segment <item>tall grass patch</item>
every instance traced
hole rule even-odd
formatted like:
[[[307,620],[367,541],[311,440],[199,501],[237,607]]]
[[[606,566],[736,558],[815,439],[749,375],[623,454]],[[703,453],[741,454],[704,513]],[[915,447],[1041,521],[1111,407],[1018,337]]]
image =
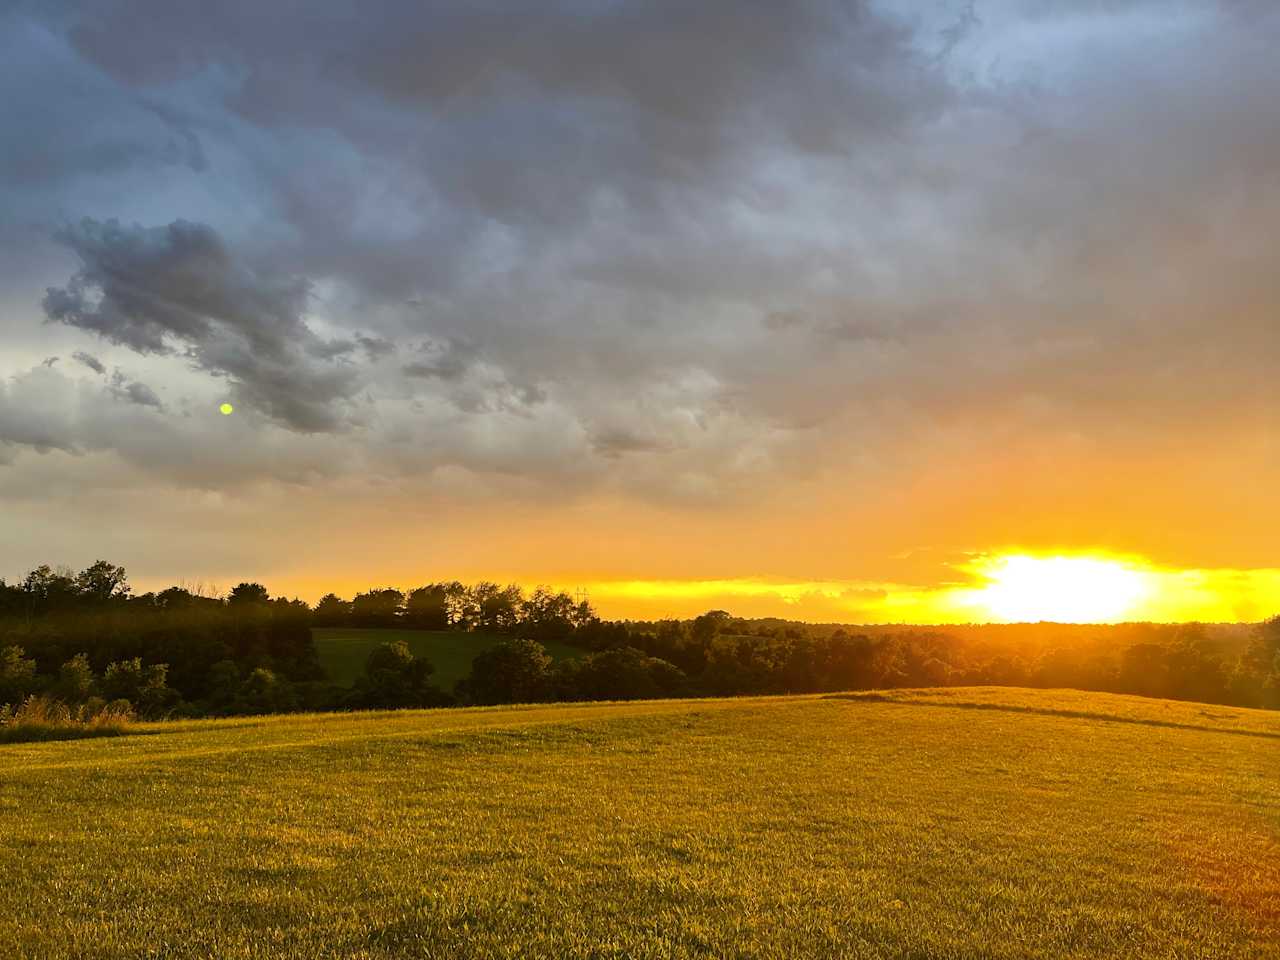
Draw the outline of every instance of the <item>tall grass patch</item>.
[[[124,735],[135,720],[134,710],[128,701],[106,701],[96,698],[82,704],[68,704],[48,696],[31,696],[18,706],[0,705],[0,743],[33,742]]]

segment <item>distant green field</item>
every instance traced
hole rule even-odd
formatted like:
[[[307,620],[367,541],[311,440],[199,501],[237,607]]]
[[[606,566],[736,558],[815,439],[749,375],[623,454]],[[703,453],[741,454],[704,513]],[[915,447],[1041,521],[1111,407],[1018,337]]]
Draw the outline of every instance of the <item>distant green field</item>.
[[[333,682],[345,686],[350,686],[362,672],[369,653],[382,643],[404,639],[415,656],[427,658],[435,666],[434,683],[449,692],[456,682],[468,674],[475,656],[507,638],[494,634],[441,631],[358,628],[315,628],[313,634],[321,664]],[[563,644],[552,643],[544,645],[555,660],[581,655],[582,651]]]
[[[1232,958],[1280,958],[1280,716],[1257,711],[1054,691],[955,689],[863,695],[568,705],[197,721],[142,726],[134,737],[0,747],[0,958],[65,958],[639,958]]]

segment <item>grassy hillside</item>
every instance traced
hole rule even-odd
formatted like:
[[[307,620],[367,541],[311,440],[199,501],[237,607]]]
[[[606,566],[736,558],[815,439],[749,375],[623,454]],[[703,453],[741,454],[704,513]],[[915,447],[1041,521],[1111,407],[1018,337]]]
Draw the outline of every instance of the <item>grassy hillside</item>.
[[[1079,693],[964,689],[847,696],[579,705],[184,722],[117,739],[0,746],[0,956],[52,958],[721,957],[1280,958],[1280,715]]]
[[[468,674],[475,656],[506,638],[493,634],[444,631],[357,628],[313,628],[313,635],[321,663],[333,682],[348,686],[362,673],[369,653],[382,643],[404,639],[415,656],[427,658],[435,667],[433,682],[448,692],[457,681]],[[581,651],[563,644],[552,643],[544,644],[551,657],[558,659],[579,655]]]

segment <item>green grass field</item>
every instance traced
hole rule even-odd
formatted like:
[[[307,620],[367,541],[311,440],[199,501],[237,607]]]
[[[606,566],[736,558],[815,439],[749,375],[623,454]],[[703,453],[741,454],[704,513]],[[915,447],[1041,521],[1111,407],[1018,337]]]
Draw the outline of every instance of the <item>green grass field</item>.
[[[468,674],[475,656],[507,638],[494,634],[462,632],[345,627],[341,628],[314,628],[313,635],[321,664],[332,681],[343,686],[350,686],[363,671],[368,655],[382,643],[404,640],[414,655],[428,659],[434,666],[433,682],[445,691],[451,691],[455,683]],[[552,642],[544,645],[554,660],[581,655],[582,651],[566,645]]]
[[[0,746],[0,958],[768,957],[949,958],[1280,958],[1280,716],[1262,712],[1067,692],[954,689],[865,695],[571,705],[180,722],[113,739]]]

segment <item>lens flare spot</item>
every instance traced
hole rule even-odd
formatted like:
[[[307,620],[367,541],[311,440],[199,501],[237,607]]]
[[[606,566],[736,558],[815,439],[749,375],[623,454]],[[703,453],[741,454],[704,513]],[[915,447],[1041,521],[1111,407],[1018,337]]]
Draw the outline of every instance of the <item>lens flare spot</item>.
[[[225,402],[220,405],[219,410],[222,415],[227,416],[231,415],[234,411],[234,407],[230,402]]]

